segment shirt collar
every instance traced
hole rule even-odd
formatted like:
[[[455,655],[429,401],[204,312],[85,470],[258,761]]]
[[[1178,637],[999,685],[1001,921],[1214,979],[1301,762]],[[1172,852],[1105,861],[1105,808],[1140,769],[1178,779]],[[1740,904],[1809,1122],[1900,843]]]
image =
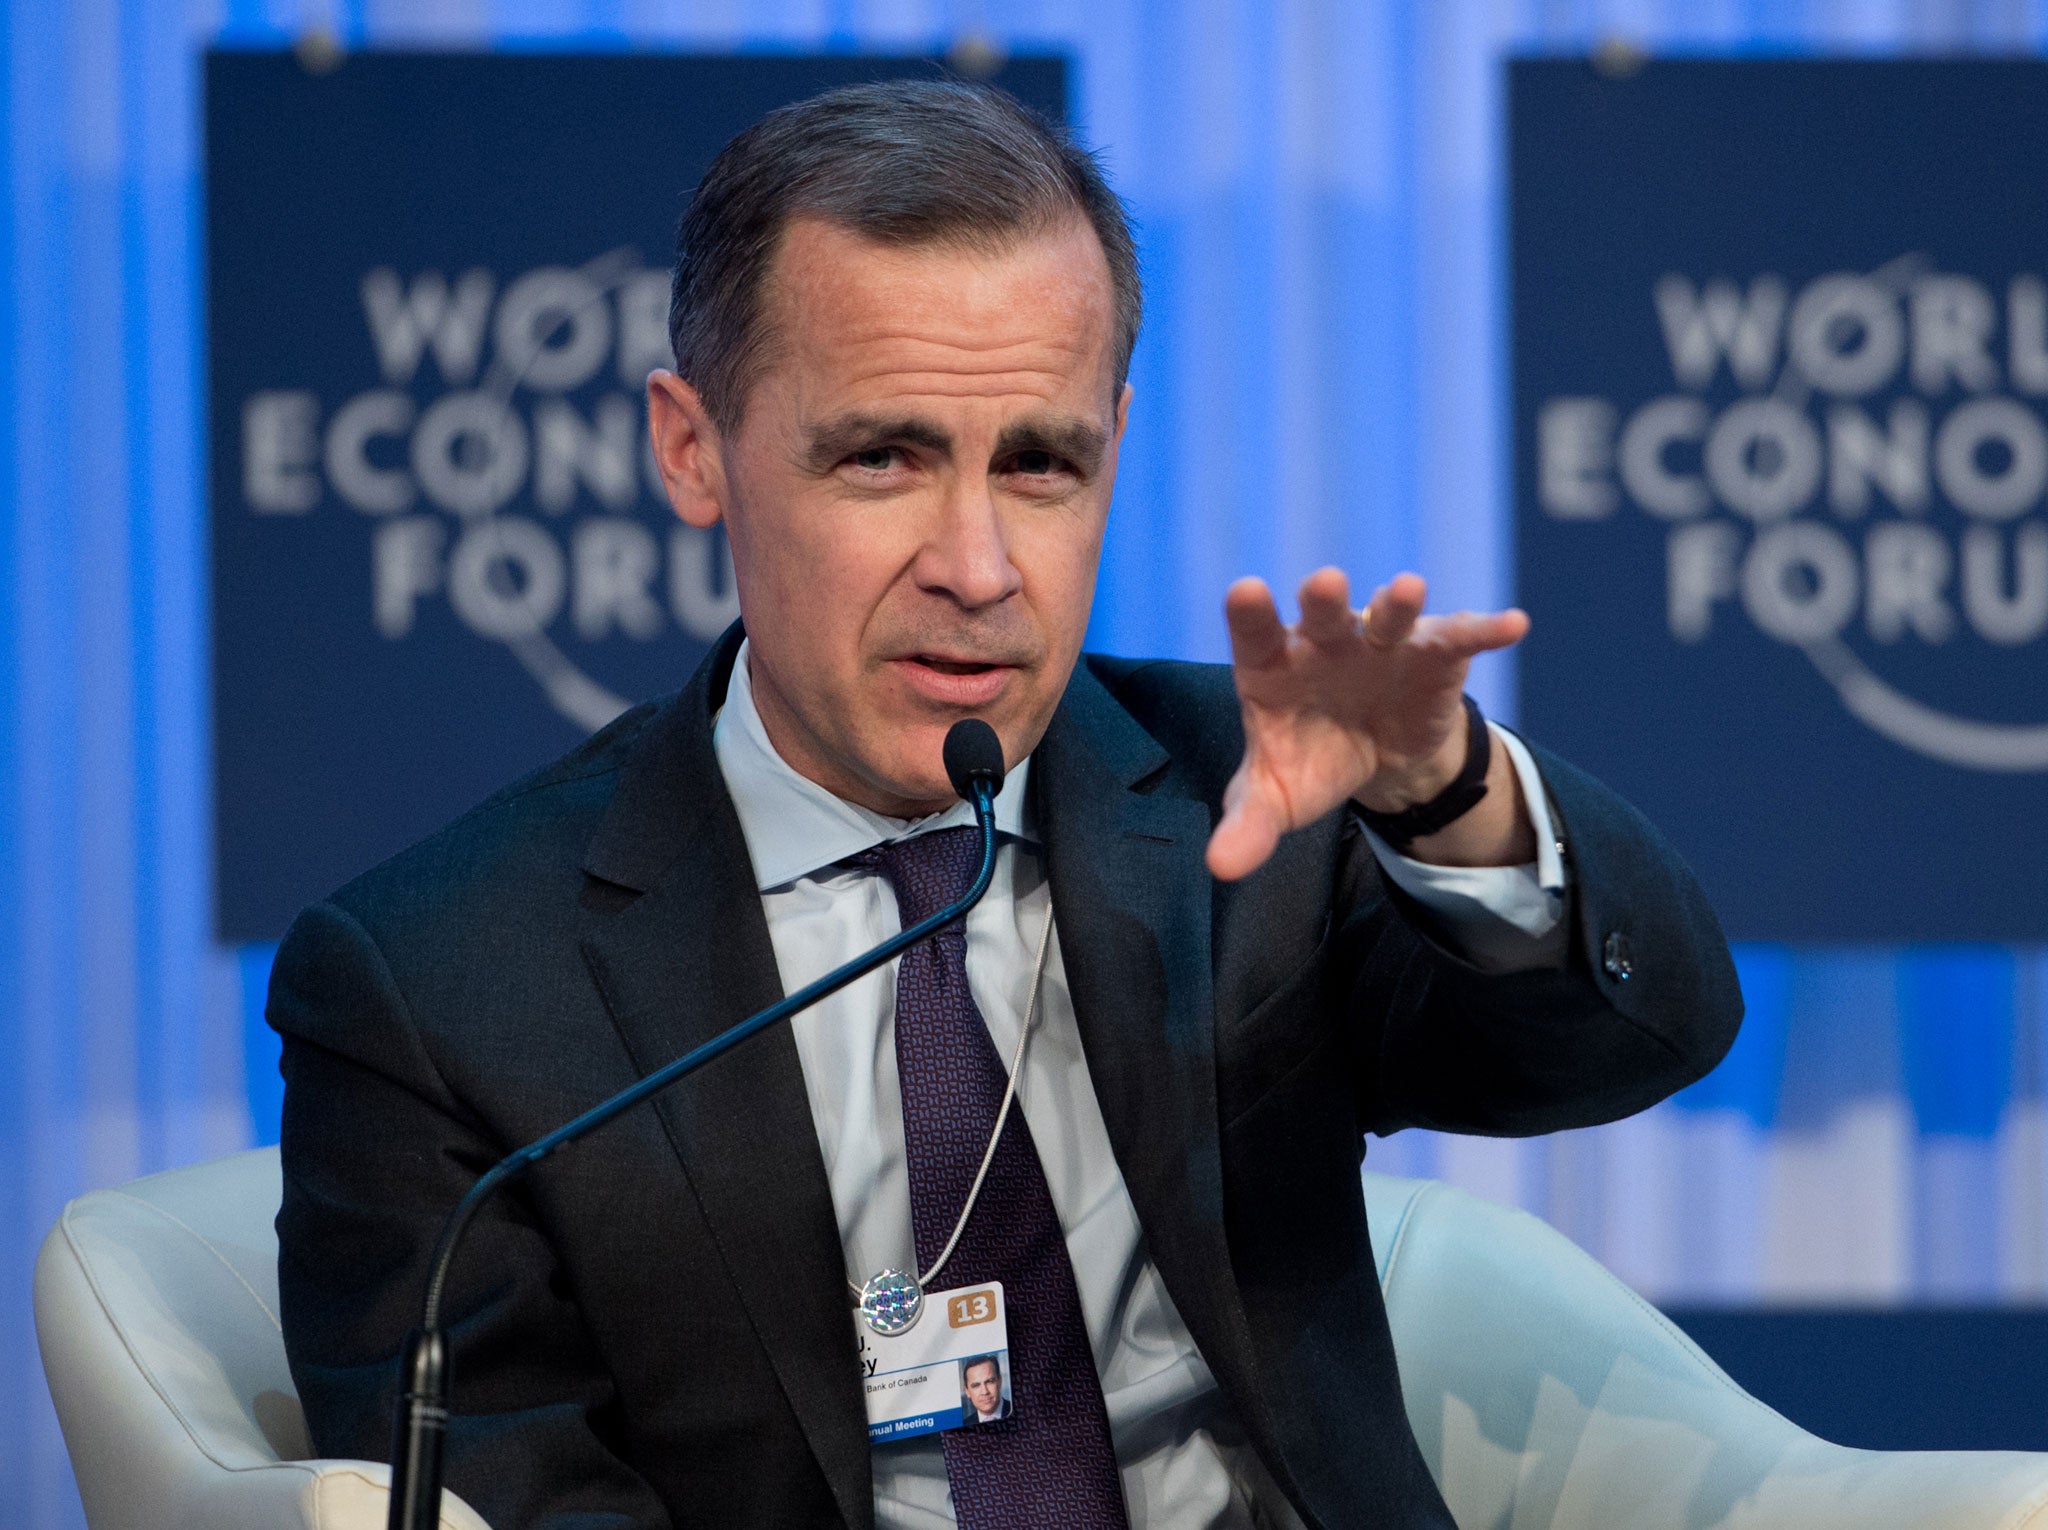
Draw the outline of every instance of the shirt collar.
[[[743,642],[736,656],[725,700],[713,728],[713,748],[747,843],[758,889],[764,893],[879,844],[976,821],[971,806],[963,800],[936,814],[913,820],[894,818],[844,800],[797,772],[779,755],[768,736],[752,697],[748,644]],[[1024,824],[1030,760],[1028,756],[1009,771],[994,803],[998,833],[1034,844],[1037,838]]]

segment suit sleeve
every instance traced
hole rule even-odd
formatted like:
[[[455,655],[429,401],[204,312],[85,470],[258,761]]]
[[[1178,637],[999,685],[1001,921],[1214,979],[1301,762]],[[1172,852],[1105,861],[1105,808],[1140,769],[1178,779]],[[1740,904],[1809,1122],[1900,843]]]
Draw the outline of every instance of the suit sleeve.
[[[1332,969],[1349,991],[1339,999],[1354,1018],[1360,1123],[1381,1135],[1408,1126],[1490,1135],[1527,1135],[1612,1121],[1641,1110],[1710,1072],[1732,1044],[1743,1012],[1740,991],[1720,925],[1688,870],[1653,827],[1617,795],[1552,755],[1533,749],[1565,841],[1573,880],[1566,962],[1562,969],[1487,975],[1427,938],[1426,923],[1381,878],[1359,834],[1346,843],[1340,864],[1340,922],[1333,934]]]
[[[441,1082],[376,942],[350,913],[330,902],[301,915],[280,949],[271,981],[267,1018],[284,1039],[283,1198],[278,1220],[280,1293],[285,1346],[315,1448],[326,1457],[389,1460],[399,1348],[419,1319],[427,1269],[443,1220],[480,1173],[515,1144],[495,1142]],[[546,1239],[513,1186],[479,1211],[457,1257],[444,1304],[453,1389],[445,1483],[501,1530],[666,1530],[671,1521],[656,1495],[607,1444],[618,1415],[613,1383],[596,1355]]]

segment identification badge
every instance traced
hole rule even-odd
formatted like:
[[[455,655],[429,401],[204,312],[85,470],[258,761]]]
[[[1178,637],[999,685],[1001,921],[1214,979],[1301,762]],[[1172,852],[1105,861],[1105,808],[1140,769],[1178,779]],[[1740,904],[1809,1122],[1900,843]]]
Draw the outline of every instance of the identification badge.
[[[1000,1422],[1013,1414],[1003,1289],[998,1282],[946,1292],[927,1292],[921,1320],[904,1333],[883,1337],[856,1314],[855,1327],[871,1443],[880,1444],[952,1429]]]

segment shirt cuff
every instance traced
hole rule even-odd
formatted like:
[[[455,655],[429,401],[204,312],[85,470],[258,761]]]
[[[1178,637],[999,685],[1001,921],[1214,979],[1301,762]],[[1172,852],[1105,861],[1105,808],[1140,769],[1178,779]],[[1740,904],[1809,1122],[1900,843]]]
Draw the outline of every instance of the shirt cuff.
[[[1564,967],[1567,955],[1566,868],[1547,793],[1528,747],[1513,733],[1489,721],[1493,741],[1508,752],[1534,825],[1538,857],[1530,864],[1501,867],[1451,867],[1425,863],[1400,854],[1368,826],[1362,826],[1369,844],[1388,878],[1433,917],[1434,932],[1459,955],[1483,972],[1494,974]]]

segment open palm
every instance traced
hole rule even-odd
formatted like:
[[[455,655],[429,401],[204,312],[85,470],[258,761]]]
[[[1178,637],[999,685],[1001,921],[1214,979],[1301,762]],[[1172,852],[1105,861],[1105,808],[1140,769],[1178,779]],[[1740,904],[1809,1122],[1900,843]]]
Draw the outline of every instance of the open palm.
[[[1246,738],[1246,754],[1225,795],[1225,814],[1208,847],[1208,865],[1217,878],[1242,878],[1268,858],[1282,833],[1314,821],[1352,796],[1378,810],[1394,811],[1434,795],[1456,773],[1464,756],[1463,686],[1471,659],[1478,652],[1510,646],[1526,633],[1529,619],[1519,610],[1424,617],[1425,581],[1413,574],[1402,574],[1376,592],[1363,618],[1351,607],[1348,578],[1334,567],[1311,574],[1300,588],[1301,621],[1290,628],[1281,622],[1269,589],[1260,579],[1239,580],[1227,593],[1226,608]]]

